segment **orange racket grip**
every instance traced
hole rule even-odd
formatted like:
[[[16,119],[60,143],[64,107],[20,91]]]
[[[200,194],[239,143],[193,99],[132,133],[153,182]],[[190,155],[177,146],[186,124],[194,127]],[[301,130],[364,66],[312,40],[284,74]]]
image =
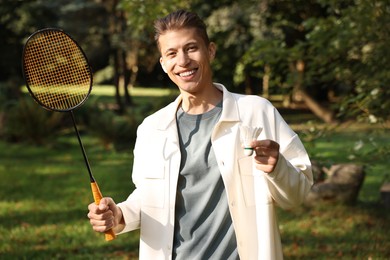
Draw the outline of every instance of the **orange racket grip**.
[[[97,183],[95,182],[91,182],[91,186],[92,192],[94,199],[96,205],[99,205],[100,201],[102,198],[103,197],[101,192],[99,188]],[[116,236],[112,229],[105,231],[105,240],[108,241],[114,240],[116,237]]]

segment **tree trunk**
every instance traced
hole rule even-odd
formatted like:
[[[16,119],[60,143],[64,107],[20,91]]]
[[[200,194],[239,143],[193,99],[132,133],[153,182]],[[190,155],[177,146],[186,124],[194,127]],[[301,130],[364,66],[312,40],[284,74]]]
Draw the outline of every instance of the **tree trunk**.
[[[263,97],[265,98],[269,98],[269,85],[270,71],[270,67],[269,65],[265,65],[264,68],[263,84],[262,89],[263,89],[262,94]]]
[[[115,50],[114,53],[114,79],[115,93],[115,97],[118,108],[118,112],[119,114],[123,114],[124,110],[124,106],[121,99],[120,92],[120,76],[121,78],[120,71],[120,64],[118,54],[118,50]]]
[[[121,99],[120,92],[121,70],[121,59],[120,50],[117,43],[112,39],[120,33],[120,26],[118,29],[118,19],[120,15],[116,9],[119,0],[114,0],[112,1],[108,1],[105,3],[107,8],[111,14],[109,21],[109,34],[110,40],[111,50],[110,54],[113,60],[114,72],[114,76],[115,98],[116,100],[118,113],[122,114],[124,111],[124,106]]]
[[[331,123],[335,121],[334,115],[333,111],[323,106],[316,100],[312,97],[303,89],[302,85],[303,77],[305,66],[304,62],[302,60],[298,60],[294,68],[297,74],[297,79],[295,83],[293,91],[294,95],[299,96],[300,98],[306,105],[316,116],[322,120],[327,123]]]
[[[130,105],[134,105],[129,90],[130,89],[134,87],[138,74],[138,58],[139,46],[139,42],[134,40],[130,42],[131,48],[127,50],[124,57],[124,61],[126,65],[127,75],[126,73],[125,89],[126,97],[129,99],[127,104]]]
[[[124,92],[125,105],[128,106],[132,106],[133,104],[133,102],[130,95],[128,87],[130,79],[129,72],[130,74],[130,72],[127,65],[126,58],[126,51],[124,50],[121,51],[122,67],[122,75],[123,81],[122,79]]]
[[[323,106],[302,89],[296,91],[296,94],[301,96],[302,100],[306,105],[316,116],[322,120],[327,123],[331,123],[335,121],[333,111]]]
[[[380,194],[381,200],[385,208],[389,208],[390,210],[390,182],[384,182],[380,189]]]
[[[131,73],[127,62],[127,48],[123,47],[127,44],[123,42],[122,43],[120,48],[121,56],[121,63],[122,67],[121,72],[122,81],[122,85],[124,92],[125,105],[128,106],[132,106],[133,104],[128,88],[130,77],[129,73]],[[126,41],[126,36],[125,38],[126,32],[126,19],[123,11],[120,11],[118,15],[119,31],[119,33],[122,39],[122,41]]]

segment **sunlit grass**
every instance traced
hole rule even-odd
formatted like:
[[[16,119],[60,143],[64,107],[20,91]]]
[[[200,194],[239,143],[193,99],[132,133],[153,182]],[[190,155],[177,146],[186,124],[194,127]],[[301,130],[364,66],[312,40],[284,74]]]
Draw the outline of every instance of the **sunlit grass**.
[[[337,128],[323,134],[306,145],[311,158],[321,163],[326,167],[339,163],[354,163],[364,165],[366,174],[356,205],[338,205],[330,204],[318,205],[312,208],[303,207],[289,211],[278,210],[279,220],[286,259],[390,259],[390,238],[387,233],[390,228],[390,219],[389,210],[381,204],[379,190],[381,185],[388,174],[388,170],[390,166],[389,157],[390,136],[386,129],[362,128]]]
[[[389,230],[389,218],[385,216],[385,211],[372,205],[359,204],[354,206],[331,205],[314,207],[309,210],[304,208],[288,212],[280,213],[281,232],[286,259],[388,259],[390,254],[389,250],[390,242],[386,230]]]
[[[158,88],[132,87],[134,88],[129,88],[129,91],[132,96],[139,96],[156,97],[169,95],[173,92],[174,93],[178,93],[177,89],[168,88],[164,87]],[[91,95],[105,96],[114,96],[115,94],[115,88],[111,85],[95,85],[97,86],[93,86],[93,88],[91,92]],[[123,95],[123,91],[121,90],[120,94]]]
[[[0,233],[0,259],[31,258],[47,259],[56,258],[69,258],[74,259],[106,257],[116,251],[136,251],[138,246],[137,232],[127,237],[108,243],[104,241],[104,236],[93,232],[86,217],[88,204],[93,200],[90,189],[88,174],[78,145],[72,141],[76,136],[71,135],[63,138],[60,142],[51,146],[38,147],[19,144],[10,145],[0,141],[0,152],[2,160],[0,170]],[[97,141],[87,137],[84,141],[90,160],[95,177],[99,183],[103,194],[113,197],[118,200],[124,200],[133,188],[130,177],[132,158],[130,151],[125,153],[117,153],[99,148]],[[125,255],[121,254],[113,259],[126,259]],[[64,146],[66,140],[71,141]],[[110,247],[102,252],[103,248]]]

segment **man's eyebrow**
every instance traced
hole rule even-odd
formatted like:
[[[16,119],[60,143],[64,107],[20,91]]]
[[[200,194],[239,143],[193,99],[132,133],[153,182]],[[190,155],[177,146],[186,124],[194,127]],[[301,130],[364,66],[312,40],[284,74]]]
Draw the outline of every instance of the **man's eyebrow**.
[[[192,41],[191,41],[185,44],[184,47],[187,47],[191,45],[197,45],[198,43],[199,42],[194,40]]]
[[[167,49],[165,52],[164,50],[164,54],[166,54],[172,51],[176,51],[176,49],[174,48],[171,48]]]
[[[196,45],[198,44],[198,41],[194,40],[189,42],[188,42],[182,47],[185,48],[189,46]],[[164,54],[166,54],[172,51],[176,51],[177,49],[178,48],[170,47],[172,48],[168,48],[165,52],[164,50]]]

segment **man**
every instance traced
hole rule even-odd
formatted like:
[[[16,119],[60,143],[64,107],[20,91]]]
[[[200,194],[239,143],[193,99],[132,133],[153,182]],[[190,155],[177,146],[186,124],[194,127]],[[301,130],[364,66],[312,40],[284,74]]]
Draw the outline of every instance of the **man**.
[[[248,96],[231,93],[221,84],[213,83],[210,63],[215,58],[216,46],[209,39],[203,21],[195,14],[181,10],[155,21],[156,39],[161,55],[160,62],[163,69],[180,90],[180,96],[172,103],[145,119],[138,129],[134,152],[133,179],[136,188],[127,200],[117,205],[111,198],[103,198],[99,206],[90,203],[88,216],[95,231],[103,232],[111,228],[118,234],[140,228],[140,259],[283,259],[282,250],[274,206],[289,208],[300,204],[312,185],[311,165],[307,154],[299,138],[287,125],[275,108],[266,100],[257,96]],[[245,154],[240,136],[242,132],[240,126],[263,128],[261,134],[250,143],[254,151],[253,157]]]

